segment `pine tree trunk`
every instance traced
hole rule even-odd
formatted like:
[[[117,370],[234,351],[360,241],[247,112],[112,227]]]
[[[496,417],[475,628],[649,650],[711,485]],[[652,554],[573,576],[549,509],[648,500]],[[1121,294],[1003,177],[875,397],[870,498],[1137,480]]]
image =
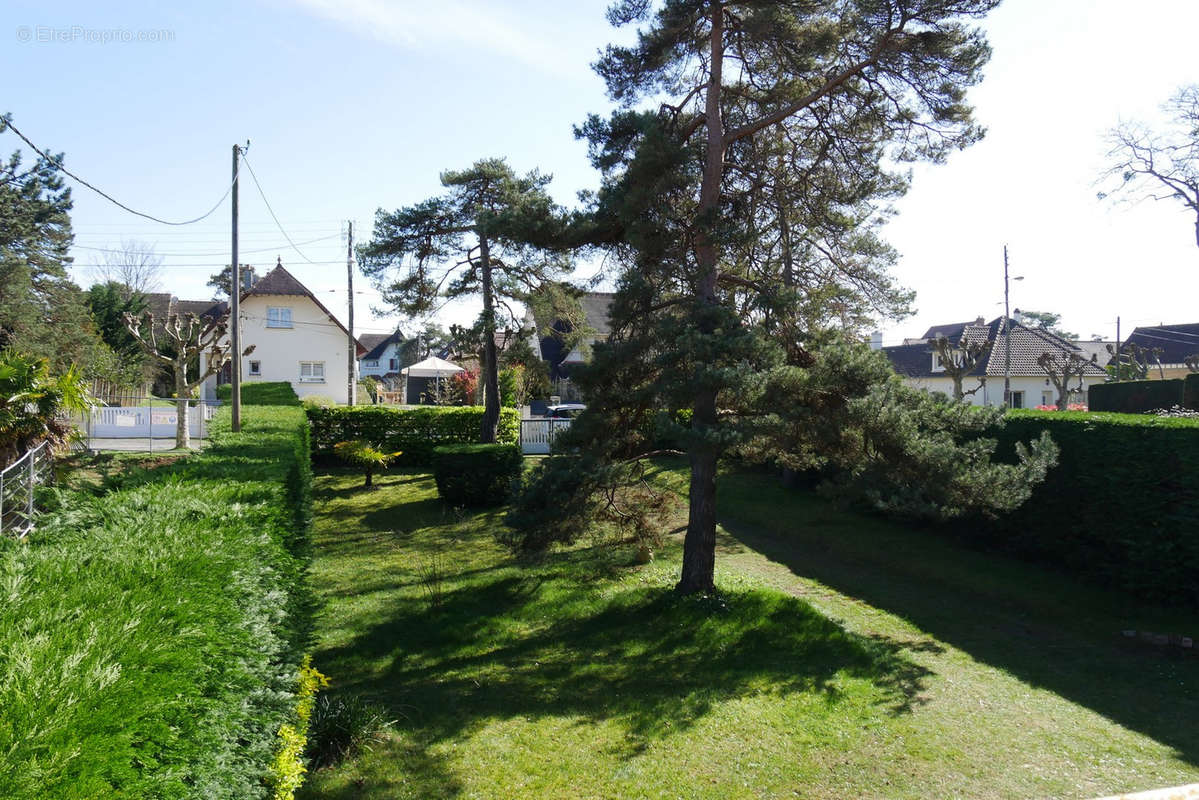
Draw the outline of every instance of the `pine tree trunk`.
[[[707,147],[697,220],[701,226],[696,234],[695,254],[699,273],[695,288],[701,335],[710,336],[715,333],[712,320],[702,314],[702,309],[718,304],[717,284],[718,276],[717,251],[709,230],[718,209],[723,173],[724,133],[720,110],[720,88],[722,83],[723,9],[719,1],[712,2],[711,61],[711,76],[705,100]],[[715,529],[716,525],[716,467],[718,454],[714,445],[702,441],[694,444],[690,456],[689,518],[685,537],[682,570],[676,590],[684,594],[714,590]],[[701,435],[713,433],[716,425],[716,390],[705,388],[698,391],[693,401],[693,426]]]
[[[482,370],[483,374],[484,412],[481,424],[480,443],[496,443],[500,413],[500,402],[498,386],[498,362],[495,343],[496,327],[491,266],[489,256],[489,245],[486,237],[480,237],[480,254],[482,277],[483,315],[483,331],[484,341]]]
[[[176,426],[176,449],[190,449],[190,434],[188,422],[188,403],[190,392],[186,379],[186,348],[180,348],[181,354],[176,359],[174,367],[175,374],[177,419]]]

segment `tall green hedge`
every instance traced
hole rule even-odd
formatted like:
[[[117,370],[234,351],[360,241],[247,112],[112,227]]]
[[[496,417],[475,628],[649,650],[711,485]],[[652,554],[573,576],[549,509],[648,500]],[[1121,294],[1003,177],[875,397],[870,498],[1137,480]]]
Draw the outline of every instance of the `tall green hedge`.
[[[266,798],[269,767],[277,750],[279,725],[294,718],[297,671],[311,638],[312,604],[306,581],[311,513],[311,476],[305,419],[300,409],[247,408],[242,434],[229,433],[227,411],[217,418],[213,447],[171,465],[131,473],[100,491],[59,491],[58,508],[44,515],[29,541],[0,551],[0,754],[0,797],[12,800],[51,798]]]
[[[439,445],[477,443],[484,410],[481,406],[428,406],[401,408],[382,406],[355,407],[312,408],[307,411],[311,429],[313,455],[318,458],[333,458],[333,446],[341,441],[359,439],[381,447],[386,452],[401,451],[398,463],[416,466],[430,466],[433,448]],[[519,412],[512,408],[501,408],[497,442],[504,444],[516,444],[519,440]]]
[[[1161,409],[1165,409],[1184,404],[1184,382],[1181,378],[1167,380],[1146,380],[1096,384],[1088,388],[1088,408],[1093,412],[1106,412],[1139,414]]]
[[[270,382],[255,382],[243,382],[241,395],[243,405],[278,406],[300,406],[300,400],[291,383],[286,381]],[[218,399],[227,402],[231,401],[231,387],[228,383],[216,386],[216,394]]]
[[[1189,409],[1199,410],[1199,374],[1188,374],[1184,379],[1183,400],[1183,406]]]
[[[1015,441],[1029,441],[1046,429],[1061,448],[1060,461],[1021,509],[987,527],[988,534],[1010,549],[1057,563],[1066,569],[1141,598],[1199,607],[1199,420],[1138,415],[1073,412],[1010,411],[1005,427],[998,433],[1000,453],[1011,453]]]

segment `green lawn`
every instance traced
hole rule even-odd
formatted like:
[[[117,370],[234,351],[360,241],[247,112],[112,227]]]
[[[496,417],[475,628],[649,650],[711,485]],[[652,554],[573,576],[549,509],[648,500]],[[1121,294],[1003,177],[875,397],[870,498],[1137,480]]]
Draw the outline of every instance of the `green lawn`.
[[[361,694],[385,706],[397,724],[385,743],[349,762],[313,774],[302,796],[331,798],[534,797],[1082,797],[1199,781],[1199,662],[1124,642],[1122,627],[1196,633],[1194,618],[1130,606],[1121,598],[1073,584],[1059,575],[953,545],[930,534],[834,510],[808,494],[784,491],[760,473],[724,474],[718,578],[724,601],[677,598],[671,591],[680,555],[677,541],[650,566],[634,566],[631,550],[584,546],[532,566],[517,564],[492,542],[500,513],[463,514],[442,507],[429,474],[397,470],[381,477],[378,491],[360,490],[361,477],[344,471],[318,475],[314,586],[324,600],[315,665],[331,677],[334,692]],[[680,471],[668,465],[658,479],[682,487]]]

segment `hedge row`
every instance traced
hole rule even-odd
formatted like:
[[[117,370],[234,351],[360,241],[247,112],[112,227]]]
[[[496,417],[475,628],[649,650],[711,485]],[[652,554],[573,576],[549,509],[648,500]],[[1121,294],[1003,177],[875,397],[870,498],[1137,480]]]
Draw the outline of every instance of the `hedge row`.
[[[433,448],[439,445],[477,443],[484,411],[483,407],[427,406],[404,408],[381,406],[310,408],[307,412],[311,428],[313,456],[319,458],[332,458],[334,445],[342,441],[358,439],[379,447],[386,452],[402,452],[396,463],[414,466],[431,466]],[[511,408],[501,408],[497,440],[501,444],[516,444],[519,440],[519,411]]]
[[[241,395],[242,405],[277,406],[300,406],[300,400],[291,383],[286,381],[270,382],[256,382],[243,382]],[[228,383],[216,386],[216,397],[225,402],[231,401],[231,387]]]
[[[1199,420],[1105,413],[1016,411],[1008,413],[1006,427],[999,433],[1000,453],[1012,454],[1013,442],[1033,439],[1046,429],[1061,448],[1060,462],[1025,505],[987,528],[998,542],[1015,551],[1057,563],[1069,570],[1144,599],[1199,607]]]
[[[268,798],[271,762],[276,757],[280,726],[294,719],[298,669],[311,640],[311,602],[306,583],[311,512],[311,476],[305,419],[299,409],[247,409],[243,434],[229,434],[227,411],[218,418],[213,447],[170,466],[128,472],[101,491],[56,491],[57,507],[43,516],[27,543],[7,545],[1,554],[0,653],[0,797],[15,800],[52,797],[221,798]]]
[[[438,446],[434,449],[432,458],[435,481],[442,499],[455,506],[491,506],[503,504],[509,497],[513,483],[519,478],[522,466],[522,454],[517,446],[510,444],[467,444]]]
[[[1092,385],[1088,391],[1088,407],[1092,412],[1143,413],[1180,406],[1199,410],[1199,374],[1192,374],[1183,379],[1127,381]]]

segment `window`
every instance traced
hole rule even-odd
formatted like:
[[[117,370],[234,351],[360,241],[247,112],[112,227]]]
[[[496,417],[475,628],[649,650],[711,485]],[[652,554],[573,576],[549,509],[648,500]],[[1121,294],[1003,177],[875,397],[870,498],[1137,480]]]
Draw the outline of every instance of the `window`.
[[[365,366],[369,368],[372,367],[377,368],[379,365],[379,359],[375,359],[371,360],[365,360]]]
[[[268,307],[267,312],[267,328],[292,328],[292,309],[289,307]]]
[[[1011,391],[1011,408],[1018,409],[1024,408],[1024,399],[1025,391]]]
[[[393,371],[397,371],[399,368],[399,361],[395,358],[390,358],[389,361],[389,370]]]
[[[1047,406],[1051,405],[1055,405],[1056,401],[1054,397],[1054,392],[1047,390],[1042,390],[1042,404]]]
[[[258,360],[250,360],[249,363],[249,369],[248,374],[252,376],[257,376],[261,375],[261,362]]]
[[[300,364],[300,382],[306,382],[323,383],[325,378],[324,362],[302,361]]]

